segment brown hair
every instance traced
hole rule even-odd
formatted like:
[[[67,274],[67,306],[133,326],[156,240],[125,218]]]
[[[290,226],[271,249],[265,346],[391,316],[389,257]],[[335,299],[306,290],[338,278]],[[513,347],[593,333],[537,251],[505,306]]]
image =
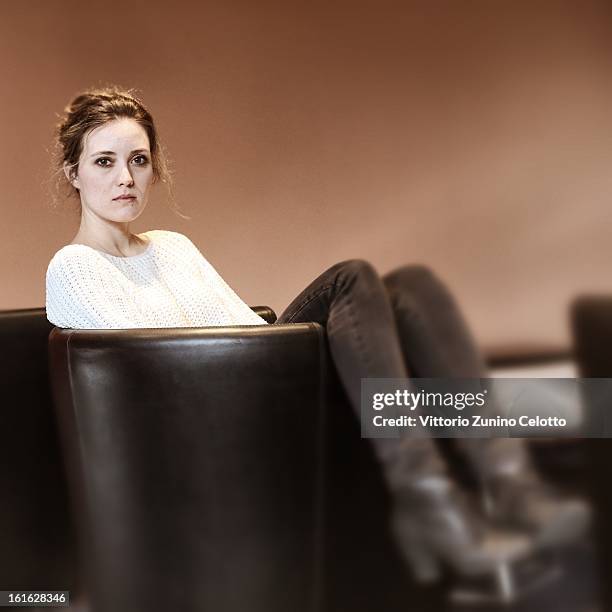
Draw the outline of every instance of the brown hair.
[[[65,109],[56,130],[58,176],[64,182],[63,166],[68,166],[72,177],[76,176],[85,136],[92,130],[116,119],[125,118],[133,119],[141,125],[148,135],[154,180],[164,182],[170,192],[172,207],[178,210],[172,199],[172,180],[152,116],[141,101],[134,94],[132,90],[126,90],[113,86],[89,90],[76,96]],[[78,189],[69,183],[70,193],[78,196]]]

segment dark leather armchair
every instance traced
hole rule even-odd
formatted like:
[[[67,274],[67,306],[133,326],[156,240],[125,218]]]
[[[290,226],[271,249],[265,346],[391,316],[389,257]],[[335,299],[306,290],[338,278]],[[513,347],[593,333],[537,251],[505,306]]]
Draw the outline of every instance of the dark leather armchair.
[[[367,611],[439,608],[437,596],[425,598],[410,585],[386,528],[388,497],[368,444],[360,439],[359,428],[329,362],[323,329],[316,325],[168,330],[88,331],[55,330],[50,345],[59,421],[82,548],[81,566],[76,565],[75,538],[48,379],[47,341],[52,328],[41,308],[0,312],[3,443],[0,470],[3,498],[0,507],[0,589],[70,589],[74,598],[84,581],[79,578],[84,566],[90,578],[85,588],[96,611],[212,610],[216,612],[252,610]],[[273,322],[274,312],[259,308],[258,313]]]
[[[328,360],[325,333],[317,323],[248,327],[86,331],[54,329],[50,337],[50,364],[61,433],[76,503],[88,585],[94,612],[180,611],[249,612],[407,610],[412,589],[387,531],[388,499],[368,444],[360,439],[359,428]]]
[[[575,299],[571,306],[570,315],[574,352],[580,376],[587,378],[612,378],[612,295],[584,295]],[[609,484],[612,477],[611,459],[612,455],[612,439],[608,438],[598,439],[587,439],[585,443],[590,461],[588,482],[596,511],[595,520],[595,541],[599,544],[598,553],[602,576],[609,576],[612,572],[612,530],[610,518],[612,511],[612,489]],[[601,609],[612,610],[612,583],[606,579],[602,581],[604,602]],[[593,387],[584,399],[587,404],[601,406],[601,397],[589,396],[597,393],[597,388]]]

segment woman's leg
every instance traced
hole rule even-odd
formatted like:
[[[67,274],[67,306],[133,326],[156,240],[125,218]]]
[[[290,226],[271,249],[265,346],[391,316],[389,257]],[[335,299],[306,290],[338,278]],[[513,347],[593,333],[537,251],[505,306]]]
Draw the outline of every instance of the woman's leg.
[[[370,264],[361,260],[349,260],[335,265],[315,279],[287,308],[278,318],[277,323],[316,322],[326,328],[330,351],[342,383],[358,418],[360,413],[361,378],[406,378],[407,372],[399,341],[393,312],[382,280]],[[377,455],[384,467],[386,476],[392,488],[401,488],[406,479],[413,479],[425,474],[443,474],[446,470],[437,448],[430,438],[404,440],[379,438],[371,440]]]
[[[430,270],[423,266],[403,266],[382,277],[394,311],[404,357],[409,369],[415,377],[430,378],[459,378],[474,379],[488,377],[487,368],[481,353],[456,302],[448,289]],[[523,471],[529,466],[529,457],[523,440],[514,438],[466,438],[457,440],[457,444],[463,449],[477,475],[482,478],[505,471]],[[488,402],[489,415],[496,414],[495,402]]]
[[[446,468],[433,439],[405,437],[397,439],[370,439],[394,498],[393,527],[406,559],[419,579],[429,581],[437,578],[440,557],[462,574],[489,573],[499,570],[500,565],[529,553],[529,545],[525,539],[494,532],[478,522],[462,501],[446,474]],[[320,276],[297,297],[278,319],[278,323],[310,321],[318,322],[326,328],[331,354],[347,394],[356,413],[360,413],[361,377],[405,378],[407,374],[391,305],[382,280],[370,265],[360,260],[352,260],[335,265]]]
[[[383,279],[393,307],[405,360],[414,376],[429,378],[483,378],[487,376],[486,366],[458,306],[447,288],[428,270],[421,266],[407,266],[387,274]],[[563,543],[582,533],[589,519],[590,512],[586,503],[578,499],[562,499],[541,482],[532,465],[524,440],[515,438],[465,438],[456,441],[466,454],[475,473],[479,476],[487,495],[487,508],[491,516],[510,524],[523,526],[533,531],[541,544],[551,545]],[[495,402],[488,402],[489,415],[496,412]]]

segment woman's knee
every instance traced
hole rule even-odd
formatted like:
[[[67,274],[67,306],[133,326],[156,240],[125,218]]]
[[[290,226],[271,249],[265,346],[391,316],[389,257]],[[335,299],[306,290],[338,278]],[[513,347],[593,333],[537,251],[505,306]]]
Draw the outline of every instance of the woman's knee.
[[[338,274],[347,279],[363,278],[368,279],[375,279],[380,283],[380,278],[377,272],[371,263],[362,259],[349,259],[336,264],[330,269],[335,271]]]
[[[446,292],[445,286],[436,274],[427,266],[419,264],[401,266],[390,272],[382,278],[388,290],[394,291],[398,290],[429,291],[441,291]]]

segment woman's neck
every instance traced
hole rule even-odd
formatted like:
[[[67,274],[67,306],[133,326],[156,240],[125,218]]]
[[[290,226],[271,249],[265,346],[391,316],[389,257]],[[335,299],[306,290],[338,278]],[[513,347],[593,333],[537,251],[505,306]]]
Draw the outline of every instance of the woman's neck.
[[[146,248],[148,242],[137,235],[130,232],[127,224],[121,227],[104,228],[106,231],[93,231],[88,227],[81,224],[82,225],[70,244],[82,244],[104,252],[111,255],[121,257],[128,257],[142,253]]]

